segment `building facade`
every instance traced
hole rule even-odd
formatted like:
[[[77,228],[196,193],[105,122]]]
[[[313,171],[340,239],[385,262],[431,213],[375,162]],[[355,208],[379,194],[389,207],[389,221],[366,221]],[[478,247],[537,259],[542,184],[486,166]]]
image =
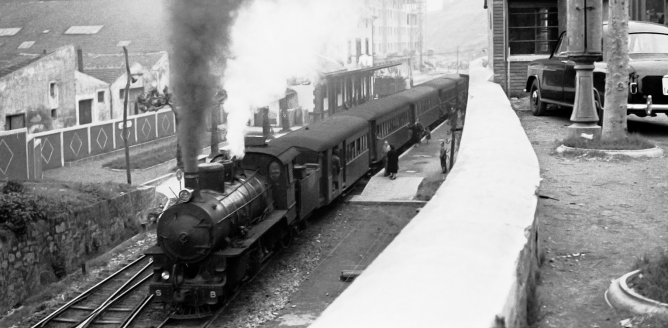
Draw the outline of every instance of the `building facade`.
[[[23,66],[5,70],[5,75],[0,77],[0,115],[4,120],[4,124],[0,125],[0,130],[12,130],[27,128],[28,133],[33,133],[91,123],[106,119],[109,115],[110,103],[108,99],[108,84],[78,71],[80,67],[78,65],[77,54],[73,46],[66,46],[57,49],[51,53],[36,57]]]
[[[556,44],[561,33],[567,30],[566,12],[568,0],[547,0],[541,1],[519,0],[488,0],[484,2],[487,6],[489,23],[489,46],[488,59],[494,69],[494,81],[502,86],[508,95],[515,96],[523,96],[526,80],[526,72],[528,63],[536,59],[547,58]],[[629,5],[629,16],[631,20],[649,21],[662,24],[666,24],[665,16],[668,9],[667,0],[630,0]],[[608,16],[608,0],[603,0],[603,20],[606,21]]]

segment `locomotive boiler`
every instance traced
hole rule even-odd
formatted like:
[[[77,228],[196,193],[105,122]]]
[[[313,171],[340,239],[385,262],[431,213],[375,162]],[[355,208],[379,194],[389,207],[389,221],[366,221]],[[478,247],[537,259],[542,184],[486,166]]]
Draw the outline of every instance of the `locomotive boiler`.
[[[185,173],[185,188],[179,192],[177,203],[164,211],[156,224],[157,244],[145,253],[153,258],[154,281],[150,284],[150,291],[157,301],[170,304],[177,314],[187,316],[205,316],[209,311],[206,305],[214,305],[231,293],[246,276],[257,270],[262,262],[271,252],[271,247],[287,232],[261,228],[262,224],[273,212],[273,199],[270,184],[266,177],[255,171],[241,169],[225,159],[199,165],[198,173]]]

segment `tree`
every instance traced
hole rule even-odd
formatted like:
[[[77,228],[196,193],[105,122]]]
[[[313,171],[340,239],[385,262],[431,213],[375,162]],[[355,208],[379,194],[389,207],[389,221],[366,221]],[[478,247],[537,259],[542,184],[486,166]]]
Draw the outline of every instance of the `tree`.
[[[609,14],[608,35],[604,38],[606,46],[604,48],[607,65],[605,92],[605,100],[601,140],[612,140],[624,138],[626,134],[627,122],[627,108],[628,86],[629,79],[628,74],[628,0],[610,0],[609,5]]]

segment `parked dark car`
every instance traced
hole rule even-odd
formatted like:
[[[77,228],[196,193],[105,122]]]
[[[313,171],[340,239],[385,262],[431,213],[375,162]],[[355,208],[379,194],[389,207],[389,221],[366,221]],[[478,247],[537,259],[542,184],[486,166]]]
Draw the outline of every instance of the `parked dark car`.
[[[645,22],[629,21],[629,90],[627,110],[627,114],[635,114],[642,117],[649,115],[654,116],[658,113],[668,114],[668,27],[658,24]],[[576,72],[574,68],[575,63],[568,59],[566,34],[564,31],[560,37],[554,50],[549,58],[537,60],[530,63],[528,67],[526,89],[530,94],[530,104],[533,115],[538,116],[545,115],[548,104],[572,108],[574,103],[576,86]],[[601,58],[595,63],[594,76],[594,95],[598,114],[601,119],[605,93],[605,78],[607,66],[605,58]],[[607,35],[607,23],[603,23],[604,35]]]

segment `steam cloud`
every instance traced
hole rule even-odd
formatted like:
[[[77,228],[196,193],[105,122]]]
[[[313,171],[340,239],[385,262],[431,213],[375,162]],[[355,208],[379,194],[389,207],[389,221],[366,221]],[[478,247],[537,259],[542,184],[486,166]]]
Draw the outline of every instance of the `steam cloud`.
[[[171,47],[170,56],[170,66],[172,74],[172,83],[179,120],[178,132],[185,172],[197,172],[197,159],[198,151],[201,147],[200,140],[205,129],[206,117],[214,104],[212,98],[219,87],[220,77],[215,75],[216,71],[220,74],[220,67],[225,67],[225,54],[230,41],[229,31],[242,0],[171,0],[170,5],[170,22],[171,26],[170,43]]]
[[[239,11],[237,19],[231,32],[230,57],[227,61],[223,84],[229,96],[224,107],[228,113],[227,138],[231,155],[243,158],[245,128],[250,116],[250,107],[260,107],[285,96],[286,80],[293,77],[306,77],[315,83],[318,54],[327,54],[330,58],[344,62],[348,53],[348,41],[352,39],[352,51],[355,51],[354,35],[362,12],[360,5],[364,2],[357,0],[257,0]]]

